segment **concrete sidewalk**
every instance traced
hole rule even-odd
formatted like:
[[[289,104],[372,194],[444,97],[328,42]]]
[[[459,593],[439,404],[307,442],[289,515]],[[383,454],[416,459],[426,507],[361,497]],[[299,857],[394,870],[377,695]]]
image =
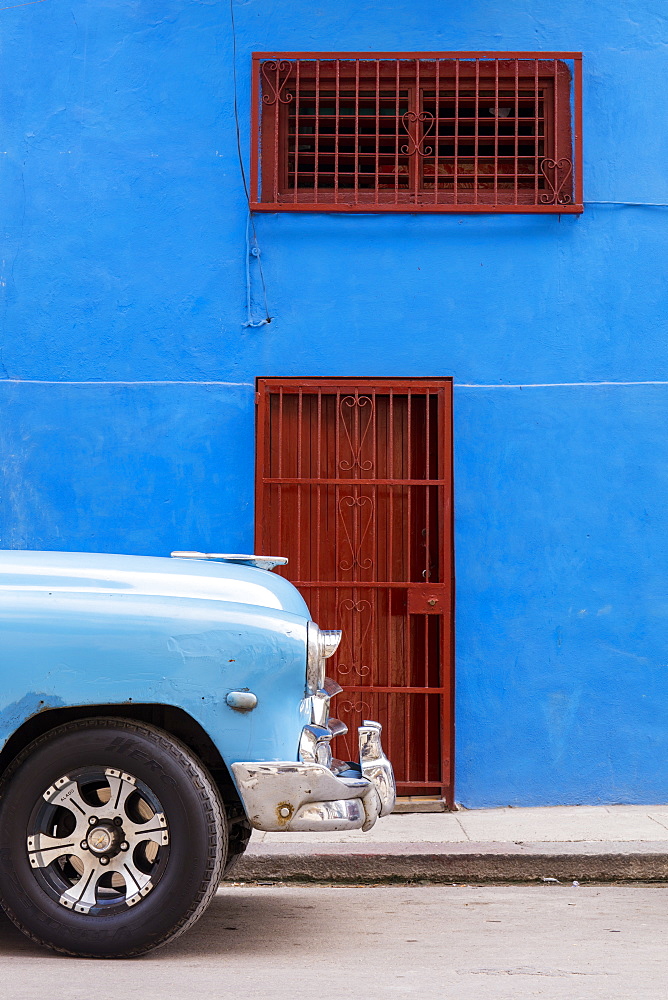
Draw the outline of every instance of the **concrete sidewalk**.
[[[465,881],[492,882],[558,880],[563,881],[668,881],[668,805],[634,806],[573,806],[463,810],[451,813],[394,814],[379,821],[369,833],[273,834],[254,833],[247,853],[231,875],[235,881],[258,880],[349,882],[406,881],[455,882]]]

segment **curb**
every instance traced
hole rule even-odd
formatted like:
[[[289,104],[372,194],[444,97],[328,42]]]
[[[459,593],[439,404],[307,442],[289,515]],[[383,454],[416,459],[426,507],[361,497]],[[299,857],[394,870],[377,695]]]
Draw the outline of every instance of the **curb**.
[[[451,883],[456,882],[492,883],[558,881],[571,885],[573,881],[608,883],[633,882],[668,882],[668,853],[631,852],[609,851],[547,853],[507,851],[508,845],[493,845],[494,851],[446,852],[420,849],[416,850],[355,853],[347,847],[342,851],[294,853],[270,852],[247,854],[239,861],[225,881],[261,881],[342,883],[415,882]],[[405,845],[412,849],[418,845]]]

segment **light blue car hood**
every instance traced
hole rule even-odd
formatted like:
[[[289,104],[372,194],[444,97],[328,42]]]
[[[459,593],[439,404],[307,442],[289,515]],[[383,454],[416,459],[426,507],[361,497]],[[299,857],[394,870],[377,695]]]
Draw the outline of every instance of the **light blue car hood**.
[[[306,618],[310,617],[307,606],[296,588],[286,580],[268,571],[236,564],[192,559],[63,552],[0,550],[0,599],[3,591],[38,591],[70,593],[134,594],[144,596],[217,600],[286,611]]]

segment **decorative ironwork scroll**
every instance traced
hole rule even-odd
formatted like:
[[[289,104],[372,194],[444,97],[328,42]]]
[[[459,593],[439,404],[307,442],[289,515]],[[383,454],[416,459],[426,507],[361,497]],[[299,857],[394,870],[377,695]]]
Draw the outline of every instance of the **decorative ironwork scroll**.
[[[545,192],[540,195],[540,203],[547,205],[568,205],[572,203],[572,196],[564,190],[573,173],[573,165],[570,159],[563,157],[557,160],[550,158],[544,158],[540,164],[540,170],[549,188],[549,192]]]
[[[431,156],[434,149],[430,146],[424,147],[424,142],[434,126],[434,115],[430,112],[424,111],[420,112],[408,111],[402,115],[402,123],[410,141],[401,147],[401,153],[411,155],[417,153],[422,156]],[[420,136],[420,124],[429,123],[422,131]]]
[[[375,465],[372,459],[362,461],[362,449],[375,416],[375,407],[372,399],[368,396],[349,396],[342,397],[340,404],[340,411],[341,421],[350,449],[352,457],[350,461],[345,460],[339,461],[339,469],[346,472],[358,468],[362,471],[371,471]],[[357,413],[363,412],[365,408],[369,406],[369,417],[360,438],[359,435],[359,424],[357,430],[358,443],[356,448],[353,439],[354,435],[349,429],[344,416],[344,406],[349,408],[352,413],[355,407]]]
[[[374,566],[374,560],[370,557],[362,558],[363,544],[373,521],[375,510],[374,501],[366,495],[361,497],[346,495],[339,500],[339,513],[342,521],[347,543],[350,549],[350,560],[342,559],[339,563],[339,568],[344,572],[349,572],[356,567],[362,570],[369,570]],[[354,522],[352,529],[352,533],[344,515],[344,508],[352,509]],[[366,506],[370,508],[366,519],[363,523],[362,511]]]
[[[267,106],[275,105],[277,101],[281,104],[288,104],[294,99],[291,92],[283,93],[289,80],[292,64],[286,60],[269,60],[262,63],[262,75],[270,92],[263,94],[262,100]]]
[[[361,700],[356,702],[348,700],[338,703],[338,711],[342,714],[351,714],[355,712],[361,713],[363,717],[368,718],[371,713],[371,709],[367,702]]]
[[[354,613],[362,618],[368,615],[366,622],[361,628],[361,634],[357,634],[357,628],[344,629],[344,636],[348,637],[346,644],[346,651],[353,654],[353,646],[358,650],[363,650],[366,639],[371,627],[373,616],[372,604],[367,600],[355,601],[351,599],[345,599],[339,603],[339,612],[342,617],[345,612]],[[337,668],[340,675],[356,674],[360,678],[368,676],[371,672],[371,668],[365,664],[357,666],[353,664],[349,665],[340,661]]]

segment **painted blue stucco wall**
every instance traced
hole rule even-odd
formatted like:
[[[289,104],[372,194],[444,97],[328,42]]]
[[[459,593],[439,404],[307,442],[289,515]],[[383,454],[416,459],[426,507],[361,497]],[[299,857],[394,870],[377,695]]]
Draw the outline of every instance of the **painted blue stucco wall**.
[[[581,216],[262,215],[256,218],[272,324],[246,328],[246,210],[236,154],[229,5],[223,0],[47,0],[0,11],[0,218],[3,242],[0,278],[0,546],[166,554],[171,548],[248,549],[252,544],[254,380],[259,375],[453,376],[455,380],[455,478],[457,598],[457,798],[467,805],[668,801],[668,454],[665,429],[668,416],[668,215],[668,146],[663,103],[668,87],[668,11],[659,1],[527,0],[510,5],[472,0],[392,2],[235,0],[241,144],[248,147],[250,53],[254,50],[581,50],[584,54],[585,213]],[[252,261],[253,307],[261,315],[258,273]]]

